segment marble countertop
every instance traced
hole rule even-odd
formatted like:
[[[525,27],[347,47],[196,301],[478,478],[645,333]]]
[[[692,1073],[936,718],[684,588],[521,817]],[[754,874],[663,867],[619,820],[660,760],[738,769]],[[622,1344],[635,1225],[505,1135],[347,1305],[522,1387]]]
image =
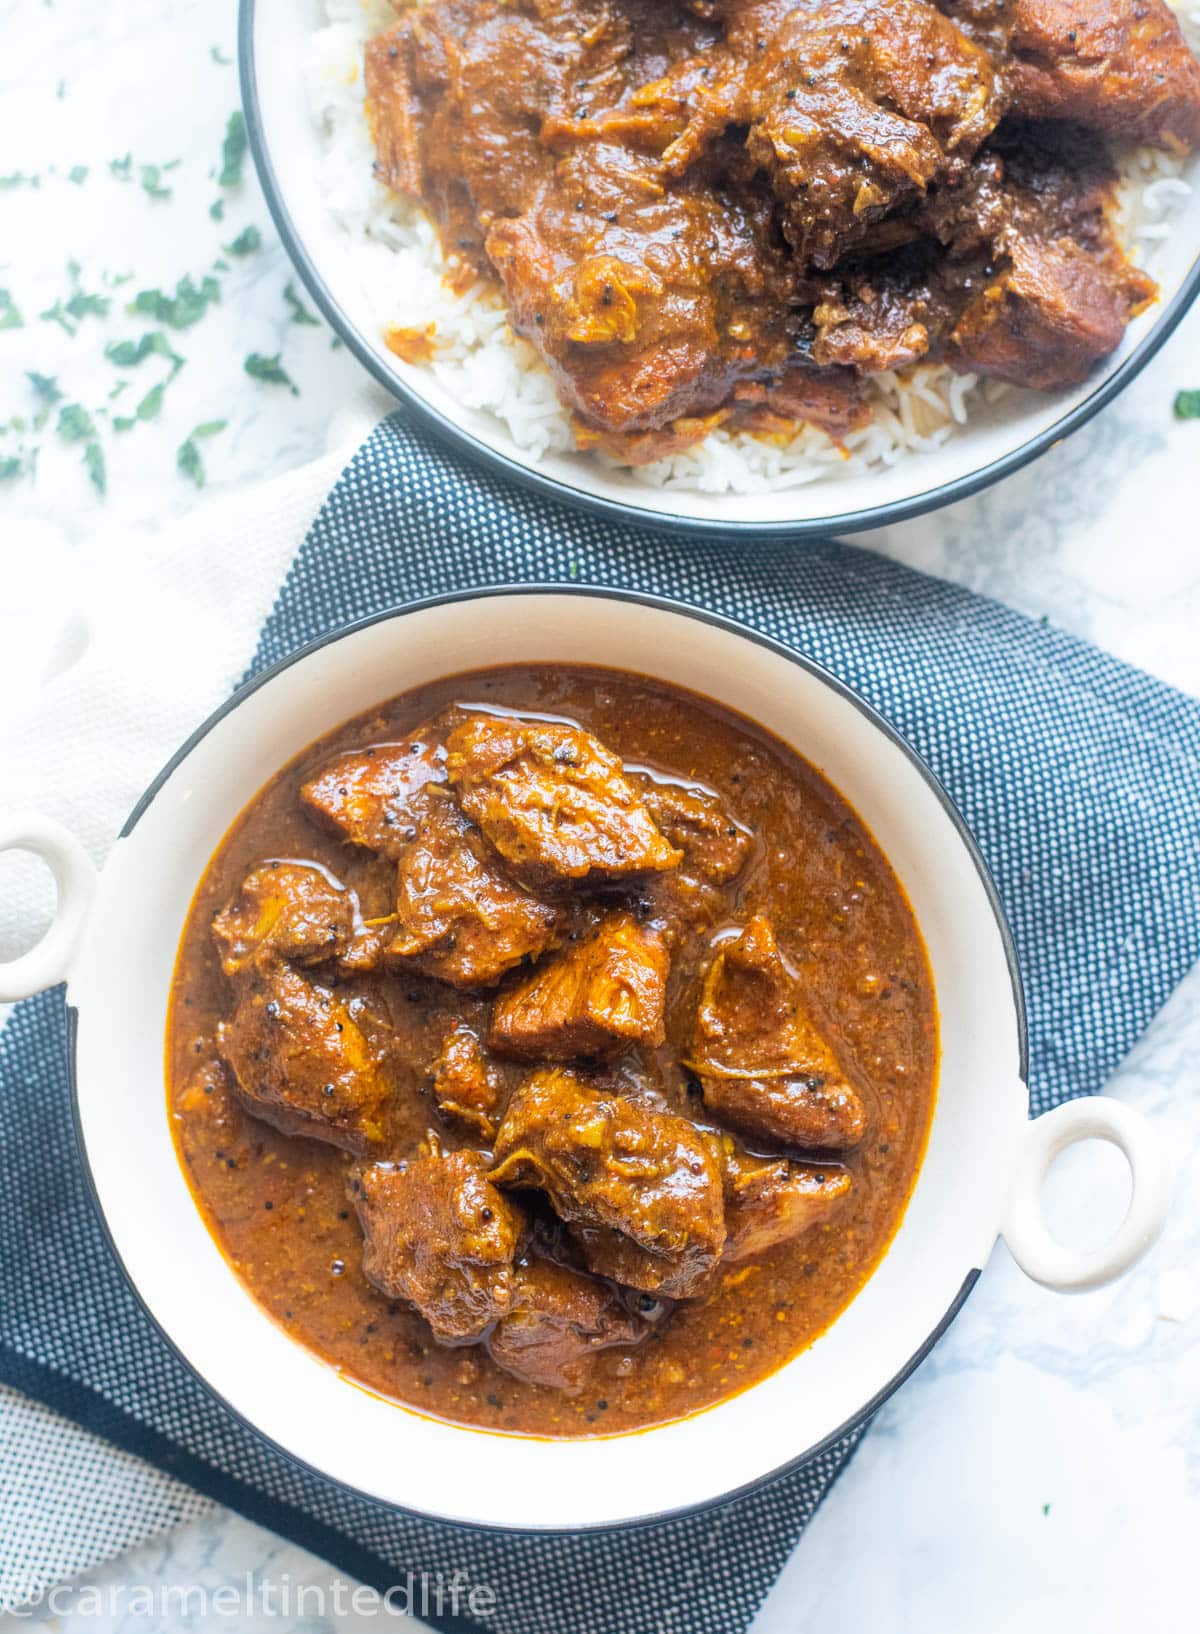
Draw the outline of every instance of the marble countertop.
[[[127,553],[206,497],[300,465],[323,450],[340,415],[362,392],[361,371],[322,324],[296,321],[289,268],[246,160],[241,180],[222,186],[223,136],[237,101],[233,0],[146,0],[135,10],[83,0],[70,7],[0,0],[0,129],[5,174],[0,183],[0,356],[0,524],[8,593],[0,607],[0,672],[41,640],[46,575],[96,569],[107,553]],[[763,1607],[755,1634],[890,1630],[1118,1634],[1136,1621],[1182,1628],[1196,1615],[1191,1556],[1200,1526],[1200,1193],[1183,1179],[1165,1237],[1133,1274],[1110,1289],[1065,1299],[1025,1281],[1001,1246],[947,1339],[884,1410]],[[1196,311],[1134,386],[1083,431],[1001,486],[936,516],[874,534],[861,543],[984,592],[1092,639],[1190,693],[1200,694],[1199,425],[1171,419],[1174,391],[1200,385],[1200,311]],[[272,1580],[330,1586],[328,1566],[217,1507],[88,1574],[82,1586]],[[1192,973],[1108,1089],[1158,1119],[1186,1176],[1200,1160],[1200,973]],[[1115,1153],[1085,1147],[1056,1167],[1048,1189],[1051,1220],[1070,1241],[1097,1241],[1118,1218],[1125,1178]],[[197,1626],[190,1614],[97,1613],[79,1601],[54,1616],[0,1617],[0,1629],[179,1631]],[[220,293],[187,328],[127,320],[123,309],[140,290],[202,290],[207,275]],[[321,1616],[238,1615],[230,1628],[343,1631],[377,1620],[329,1599]],[[161,327],[183,366],[156,352],[127,367],[105,357],[105,347]],[[250,354],[277,359],[297,390],[246,374]],[[191,441],[205,470],[200,488],[194,461],[178,450]]]

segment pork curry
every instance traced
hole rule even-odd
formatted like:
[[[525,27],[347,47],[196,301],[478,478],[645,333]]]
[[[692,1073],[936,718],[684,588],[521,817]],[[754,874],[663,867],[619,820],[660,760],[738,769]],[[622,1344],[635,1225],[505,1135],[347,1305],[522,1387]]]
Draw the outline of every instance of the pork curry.
[[[264,786],[220,845],[196,893],[180,945],[168,1029],[169,1112],[180,1159],[208,1227],[245,1286],[287,1332],[360,1385],[432,1416],[501,1431],[562,1437],[626,1431],[687,1415],[755,1383],[813,1341],[862,1287],[895,1232],[918,1171],[933,1107],[938,1049],[934,989],[920,935],[899,882],[858,816],[806,761],[756,725],[701,697],[614,670],[535,666],[466,673],[403,695],[323,737]]]
[[[1155,284],[1128,262],[1119,238],[1114,142],[1153,145],[1178,156],[1200,147],[1200,66],[1164,0],[403,0],[394,23],[366,45],[365,83],[377,178],[396,195],[421,203],[437,224],[455,284],[486,280],[502,289],[512,327],[541,354],[580,440],[630,464],[656,460],[698,441],[716,424],[779,436],[811,422],[838,438],[868,417],[863,380],[926,361],[1044,391],[1075,386],[1120,343],[1128,322],[1155,298]]]

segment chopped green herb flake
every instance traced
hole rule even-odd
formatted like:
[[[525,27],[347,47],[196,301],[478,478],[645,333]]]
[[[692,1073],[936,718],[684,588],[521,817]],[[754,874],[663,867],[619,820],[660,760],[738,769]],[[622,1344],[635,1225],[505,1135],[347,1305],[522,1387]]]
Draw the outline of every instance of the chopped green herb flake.
[[[145,422],[157,418],[161,411],[165,389],[165,384],[159,383],[152,388],[145,395],[138,404],[135,411],[137,419]]]
[[[1044,1517],[1049,1515],[1051,1511],[1051,1504],[1049,1502],[1042,1504],[1042,1513]]]
[[[115,416],[113,419],[113,429],[118,432],[124,432],[133,428],[137,423],[134,417]]]
[[[224,420],[215,420],[201,423],[193,429],[191,435],[193,439],[210,437],[218,434],[226,428],[228,422]]]
[[[1200,389],[1178,391],[1173,404],[1175,418],[1182,420],[1200,419]]]
[[[148,196],[154,199],[162,199],[171,197],[172,189],[162,184],[163,167],[153,164],[145,164],[140,167],[140,176],[141,186]]]
[[[84,459],[92,484],[102,498],[106,493],[106,464],[102,448],[97,441],[90,441],[84,450]]]
[[[0,190],[11,190],[23,185],[36,189],[40,187],[40,176],[36,174],[29,174],[18,171],[0,177]]]
[[[215,221],[219,222],[223,220],[224,216],[224,199],[218,198],[209,208],[209,215]]]
[[[77,290],[66,302],[65,309],[68,314],[77,320],[89,315],[104,317],[109,313],[110,298],[96,294],[87,294]]]
[[[108,400],[111,402],[121,395],[128,389],[130,382],[127,380],[121,380],[112,388],[108,394]]]
[[[230,188],[240,184],[243,164],[247,147],[247,139],[244,117],[240,109],[229,116],[222,149],[222,168],[218,179],[221,187]]]
[[[29,371],[27,377],[39,402],[39,407],[35,415],[33,423],[35,429],[41,429],[45,424],[53,406],[61,400],[62,394],[58,386],[56,378]]]
[[[148,331],[137,341],[128,340],[110,343],[105,349],[105,357],[118,366],[129,367],[136,366],[152,355],[162,356],[172,363],[172,376],[183,366],[184,359],[174,352],[165,333],[161,331]]]
[[[158,290],[142,290],[127,308],[128,313],[147,317],[177,329],[187,328],[201,319],[209,306],[219,300],[220,289],[216,279],[206,275],[197,286],[190,276],[186,276],[177,283],[173,296]]]
[[[0,458],[0,481],[6,481],[14,479],[22,472],[22,461],[17,455],[4,458]]]
[[[256,226],[249,225],[228,245],[224,246],[227,252],[236,257],[243,257],[254,253],[261,248],[262,238],[260,231]]]
[[[113,177],[119,181],[126,182],[130,181],[132,177],[132,155],[127,153],[123,158],[109,161],[109,170]]]
[[[202,488],[205,484],[206,479],[204,467],[200,452],[194,441],[190,437],[177,449],[177,466],[180,472],[189,478],[197,488]]]
[[[292,322],[299,325],[305,325],[319,327],[319,321],[304,304],[295,291],[294,283],[289,282],[284,290],[284,299],[290,310]]]
[[[57,323],[72,338],[76,332],[76,326],[69,319],[80,320],[86,316],[106,317],[111,303],[107,297],[77,291],[64,302],[59,298],[53,306],[38,314],[42,320]]]
[[[64,441],[71,442],[81,441],[91,437],[94,431],[94,427],[90,414],[78,403],[64,406],[60,411],[57,423],[57,431]]]
[[[215,45],[210,47],[210,55],[214,63],[223,66],[231,65],[232,58],[225,56],[219,46]]]
[[[65,97],[66,83],[64,80],[60,80],[56,87],[56,95],[57,99],[61,100]]]
[[[89,173],[89,166],[78,164],[71,168],[68,174],[68,180],[76,185],[82,185],[86,180]]]
[[[252,353],[244,361],[244,371],[252,378],[264,383],[283,385],[289,388],[293,395],[299,395],[299,390],[281,365],[279,353],[270,357]]]
[[[9,291],[5,289],[0,289],[0,331],[24,327],[24,320]]]
[[[28,371],[27,376],[36,395],[43,401],[51,404],[60,400],[62,395],[58,387],[56,378],[43,375],[34,371]]]
[[[111,343],[105,347],[105,358],[121,367],[132,366],[142,361],[150,352],[152,348],[146,344],[154,338],[148,332],[139,343],[129,340]]]

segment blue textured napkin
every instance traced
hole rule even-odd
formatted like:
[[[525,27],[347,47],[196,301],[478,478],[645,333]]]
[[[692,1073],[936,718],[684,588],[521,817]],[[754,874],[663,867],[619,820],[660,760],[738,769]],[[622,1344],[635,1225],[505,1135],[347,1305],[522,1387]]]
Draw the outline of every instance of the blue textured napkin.
[[[393,418],[377,429],[338,482],[300,551],[261,637],[255,671],[341,623],[418,596],[492,582],[574,580],[664,593],[741,619],[819,659],[883,711],[935,768],[973,827],[996,878],[1015,933],[1028,989],[1033,1108],[1097,1090],[1200,952],[1200,705],[1086,645],[959,589],[839,544],[726,543],[643,533],[557,508],[457,460]],[[0,1377],[382,1590],[415,1574],[461,1571],[496,1591],[495,1634],[735,1634],[745,1626],[862,1432],[763,1489],[722,1509],[637,1532],[554,1539],[513,1538],[431,1524],[349,1495],[276,1454],[211,1400],[152,1327],[125,1284],[93,1215],[72,1134],[62,992],[19,1005],[0,1041]]]

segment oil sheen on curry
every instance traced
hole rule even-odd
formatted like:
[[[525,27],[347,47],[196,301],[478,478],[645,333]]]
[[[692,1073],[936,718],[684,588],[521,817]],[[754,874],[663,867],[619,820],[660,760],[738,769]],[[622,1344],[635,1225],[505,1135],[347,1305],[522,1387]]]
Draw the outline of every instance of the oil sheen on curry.
[[[561,666],[506,668],[460,675],[403,695],[323,738],[265,785],[226,837],[199,886],[181,942],[168,1031],[169,1104],[179,1155],[209,1227],[240,1279],[287,1332],[362,1386],[433,1416],[501,1431],[561,1437],[628,1431],[690,1414],[757,1382],[815,1339],[855,1295],[888,1247],[916,1178],[932,1113],[938,1052],[935,1000],[925,951],[904,892],[862,821],[809,764],[762,729],[701,697],[616,671]]]

